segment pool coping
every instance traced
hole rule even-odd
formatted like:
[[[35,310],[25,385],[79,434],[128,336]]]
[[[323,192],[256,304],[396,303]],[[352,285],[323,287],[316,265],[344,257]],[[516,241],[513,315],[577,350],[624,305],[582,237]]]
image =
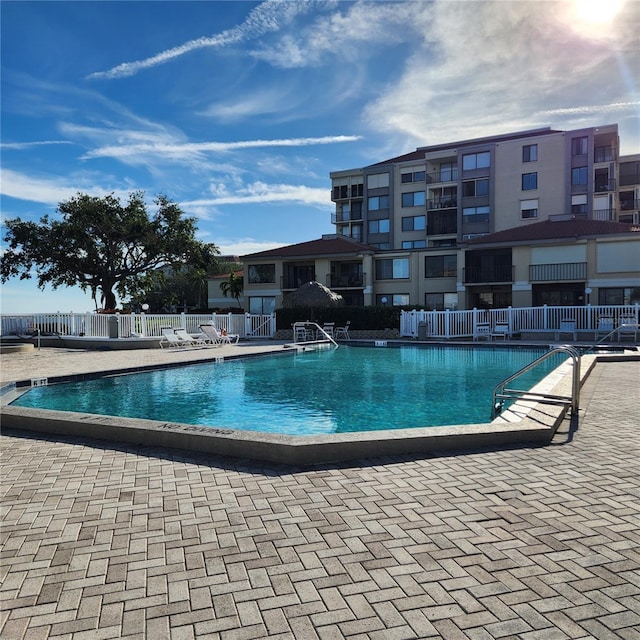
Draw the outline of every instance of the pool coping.
[[[2,427],[53,435],[72,436],[151,447],[164,447],[276,463],[301,466],[332,463],[375,457],[408,454],[417,455],[519,445],[526,446],[548,444],[567,413],[568,407],[519,400],[492,422],[477,424],[468,424],[305,436],[286,435],[140,419],[12,406],[7,404],[26,390],[26,382],[4,386],[2,398]],[[572,372],[571,361],[565,361],[541,381],[533,390],[570,396]],[[595,354],[583,356],[580,374],[581,386],[598,362],[640,359],[639,354]],[[118,373],[114,371],[60,377],[66,379],[86,379]],[[282,350],[267,354],[288,353]],[[144,370],[163,368],[157,365]],[[118,372],[131,373],[131,369]]]

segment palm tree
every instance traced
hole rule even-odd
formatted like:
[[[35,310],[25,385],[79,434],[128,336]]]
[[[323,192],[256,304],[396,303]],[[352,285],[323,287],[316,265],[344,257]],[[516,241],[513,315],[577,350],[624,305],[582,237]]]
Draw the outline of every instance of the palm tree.
[[[220,283],[220,288],[225,298],[229,295],[237,301],[240,308],[242,308],[239,299],[243,292],[243,278],[232,272],[229,275],[227,280]]]

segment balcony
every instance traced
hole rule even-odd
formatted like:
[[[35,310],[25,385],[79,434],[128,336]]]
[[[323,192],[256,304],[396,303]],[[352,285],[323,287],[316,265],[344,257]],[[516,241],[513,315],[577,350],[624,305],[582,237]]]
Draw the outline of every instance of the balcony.
[[[444,197],[440,198],[435,198],[427,200],[427,209],[430,210],[442,209],[455,208],[457,207],[457,199],[452,197]]]
[[[603,180],[596,178],[594,185],[594,191],[598,193],[605,192],[612,192],[616,190],[616,183],[615,179],[605,179]]]
[[[587,274],[587,263],[581,262],[579,263],[538,264],[529,265],[529,282],[535,282],[578,281],[586,280]]]
[[[620,199],[620,205],[621,211],[638,211],[640,208],[640,200],[628,199],[624,199],[626,200]]]
[[[331,274],[327,275],[327,285],[330,289],[363,288],[365,287],[366,279],[366,274],[355,272],[349,273]]]
[[[607,221],[616,221],[616,209],[601,209],[599,210],[594,210],[592,216],[594,220]]]
[[[595,147],[594,154],[594,162],[597,163],[606,162],[610,162],[616,160],[616,150],[612,147]]]
[[[514,265],[508,266],[480,267],[467,267],[463,269],[464,284],[477,284],[481,283],[485,284],[494,283],[510,283],[514,281]]]
[[[431,236],[436,235],[454,234],[457,233],[457,217],[455,212],[449,213],[447,214],[436,211],[427,213],[427,235]]]
[[[351,222],[356,221],[362,221],[363,217],[362,212],[353,211],[346,213],[340,213],[336,212],[332,213],[331,220],[332,224],[342,224]]]
[[[456,166],[455,168],[451,168],[443,169],[439,171],[431,173],[426,173],[426,180],[427,184],[457,182],[458,178],[458,170]]]

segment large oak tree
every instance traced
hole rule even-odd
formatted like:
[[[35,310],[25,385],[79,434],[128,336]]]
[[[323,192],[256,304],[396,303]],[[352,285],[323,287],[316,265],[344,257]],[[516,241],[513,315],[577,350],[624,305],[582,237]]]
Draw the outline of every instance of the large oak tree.
[[[54,289],[61,286],[79,286],[84,290],[90,290],[94,300],[100,290],[103,306],[108,309],[116,308],[116,292],[122,297],[138,292],[152,271],[167,266],[178,268],[184,265],[200,266],[208,264],[218,251],[215,245],[203,243],[195,239],[196,219],[185,217],[179,206],[161,195],[156,198],[157,211],[151,215],[147,210],[143,192],[133,192],[124,205],[113,194],[102,197],[95,197],[81,193],[57,206],[62,219],[51,219],[47,214],[37,223],[14,218],[5,222],[7,232],[4,239],[8,247],[1,260],[2,283],[15,276],[25,280],[36,276],[40,289],[49,284]]]

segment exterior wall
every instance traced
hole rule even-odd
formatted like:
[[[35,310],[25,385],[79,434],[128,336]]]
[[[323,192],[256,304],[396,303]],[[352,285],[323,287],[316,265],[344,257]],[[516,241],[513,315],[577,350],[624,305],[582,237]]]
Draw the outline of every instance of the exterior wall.
[[[565,135],[556,133],[545,136],[539,136],[497,143],[496,147],[495,160],[495,185],[492,211],[494,222],[493,231],[499,231],[548,219],[550,215],[564,214],[566,210],[566,184],[567,176],[564,159]],[[522,218],[521,211],[523,201],[537,200],[538,214],[536,218]],[[529,173],[537,173],[537,190],[522,190],[522,176]],[[537,161],[523,162],[523,147],[537,145]]]

